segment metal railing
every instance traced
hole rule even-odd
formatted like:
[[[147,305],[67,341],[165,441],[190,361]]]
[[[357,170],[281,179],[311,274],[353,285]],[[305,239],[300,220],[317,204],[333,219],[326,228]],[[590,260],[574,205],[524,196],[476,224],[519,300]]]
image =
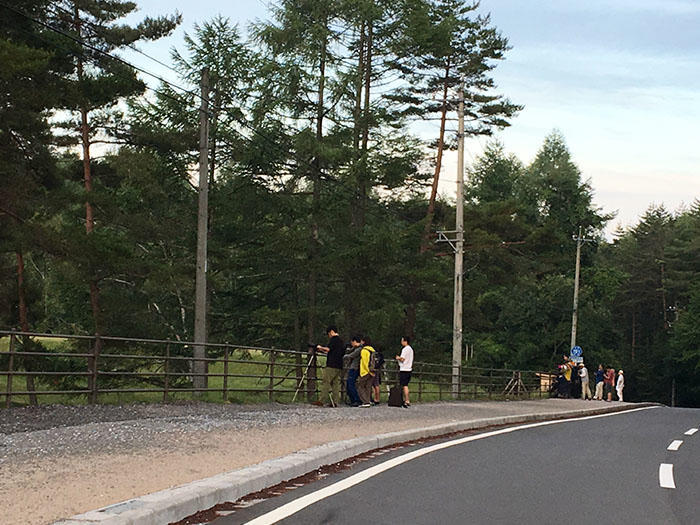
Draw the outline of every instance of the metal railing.
[[[59,401],[68,403],[83,399],[90,403],[136,400],[168,402],[172,400],[206,395],[208,399],[241,402],[279,401],[289,402],[299,399],[315,400],[318,390],[317,369],[323,366],[324,358],[308,352],[223,343],[204,343],[105,336],[89,336],[9,331],[0,331],[0,398],[4,395],[6,408],[14,404],[37,403],[39,397],[61,396]],[[533,372],[463,366],[456,398],[461,399],[544,396],[548,394],[540,373]],[[452,399],[452,366],[448,364],[414,362],[411,390],[418,401]],[[398,384],[398,368],[394,360],[388,360],[381,374],[384,385]],[[196,361],[207,363],[207,373],[194,373]],[[195,388],[193,378],[206,376],[206,387]],[[206,357],[195,358],[193,348],[203,346],[206,350]]]

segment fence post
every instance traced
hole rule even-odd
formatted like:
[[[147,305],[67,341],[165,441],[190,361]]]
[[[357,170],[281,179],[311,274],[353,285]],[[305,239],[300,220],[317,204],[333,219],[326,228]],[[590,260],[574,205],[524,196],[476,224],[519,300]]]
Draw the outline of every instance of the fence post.
[[[269,368],[270,372],[269,377],[268,398],[271,403],[274,399],[273,393],[274,385],[274,373],[275,355],[275,351],[274,346],[270,351]]]
[[[465,387],[468,380],[468,376],[465,376],[464,371],[464,370],[461,366],[459,369],[459,378],[458,385],[457,400],[461,400],[462,390],[462,386],[463,382],[465,383]]]
[[[169,386],[169,368],[170,348],[170,344],[166,344],[166,356],[164,364],[164,385],[163,402],[166,403],[168,402]]]
[[[98,359],[101,342],[99,334],[95,334],[92,356],[89,360],[90,362],[91,383],[90,388],[90,404],[96,404],[98,395],[98,386],[97,382],[98,374]]]
[[[493,373],[493,369],[489,370],[489,379],[488,394],[488,398],[491,399],[492,395],[492,391]]]
[[[11,405],[12,389],[13,377],[14,355],[14,344],[15,338],[14,334],[10,334],[9,351],[9,358],[7,379],[6,392],[6,408],[10,409]]]
[[[224,351],[224,366],[223,389],[223,400],[226,401],[228,393],[228,376],[229,354],[229,344],[227,341]]]

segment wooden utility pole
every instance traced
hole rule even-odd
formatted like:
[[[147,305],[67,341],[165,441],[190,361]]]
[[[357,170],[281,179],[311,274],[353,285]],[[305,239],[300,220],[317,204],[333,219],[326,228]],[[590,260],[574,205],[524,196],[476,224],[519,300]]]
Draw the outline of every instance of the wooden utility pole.
[[[452,364],[452,396],[455,400],[459,394],[462,348],[462,328],[463,272],[464,227],[463,220],[464,154],[464,112],[463,85],[459,92],[458,120],[459,118],[458,134],[457,194],[456,213],[456,236],[454,278],[453,339]]]
[[[576,345],[577,325],[579,294],[580,265],[581,247],[583,242],[593,242],[593,240],[583,238],[582,233],[582,227],[579,226],[578,236],[573,239],[577,242],[575,277],[573,303],[572,320],[570,349],[573,349]]]
[[[209,70],[205,67],[201,73],[200,137],[199,150],[198,220],[197,229],[197,237],[195,325],[194,338],[195,343],[206,343],[207,339],[206,320],[207,274],[208,200],[208,172],[209,106],[208,102],[209,92]],[[207,388],[207,362],[202,360],[206,358],[206,346],[201,344],[194,347],[193,382],[194,388]]]

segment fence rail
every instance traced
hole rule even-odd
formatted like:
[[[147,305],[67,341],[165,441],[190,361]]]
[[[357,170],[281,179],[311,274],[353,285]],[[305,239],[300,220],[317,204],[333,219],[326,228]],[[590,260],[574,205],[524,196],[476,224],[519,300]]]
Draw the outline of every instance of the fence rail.
[[[6,409],[15,404],[38,403],[39,397],[70,403],[82,400],[92,403],[137,400],[167,402],[173,400],[207,395],[208,399],[240,402],[273,401],[288,402],[300,399],[314,400],[318,392],[318,369],[324,365],[324,357],[309,352],[224,343],[199,343],[167,340],[7,331],[0,331],[0,399],[4,395]],[[547,396],[549,375],[536,372],[462,366],[457,396],[452,395],[452,364],[414,362],[411,388],[418,400],[529,397]],[[398,368],[394,360],[388,360],[381,376],[384,385],[398,384]],[[192,379],[198,376],[207,377],[206,387],[195,388]],[[207,373],[194,373],[196,361],[207,363]],[[205,346],[206,357],[195,358],[194,351],[195,346]]]

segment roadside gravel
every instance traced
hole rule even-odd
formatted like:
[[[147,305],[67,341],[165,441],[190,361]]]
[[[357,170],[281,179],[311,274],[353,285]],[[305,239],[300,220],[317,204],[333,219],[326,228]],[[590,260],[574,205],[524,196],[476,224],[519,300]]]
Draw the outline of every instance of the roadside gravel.
[[[209,404],[205,403],[106,405],[69,407],[49,406],[18,408],[0,411],[0,517],[3,524],[45,524],[61,518],[245,466],[327,442],[444,423],[516,414],[551,413],[601,406],[606,404],[573,400],[541,400],[512,402],[444,402],[415,405],[409,409],[390,408],[385,405],[366,409],[344,407],[335,409],[275,404],[250,406]]]

